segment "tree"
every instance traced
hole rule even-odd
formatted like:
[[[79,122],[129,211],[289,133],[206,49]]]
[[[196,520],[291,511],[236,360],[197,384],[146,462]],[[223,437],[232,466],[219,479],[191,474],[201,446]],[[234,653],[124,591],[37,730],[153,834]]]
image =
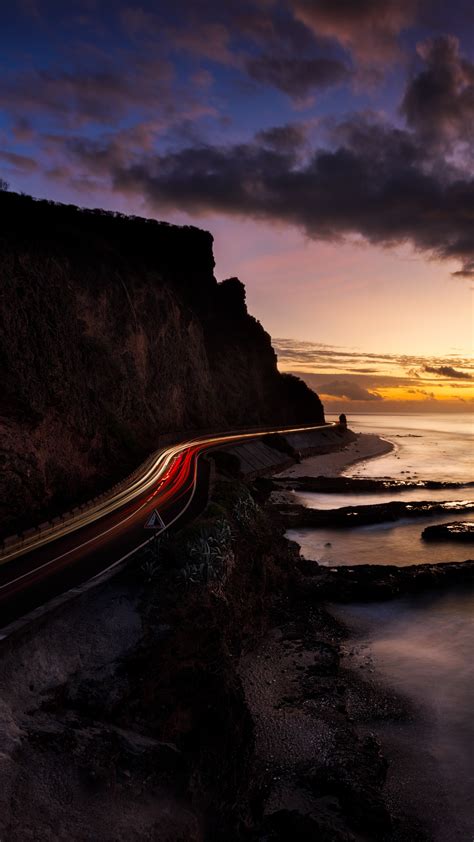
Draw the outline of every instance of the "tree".
[[[8,191],[10,186],[8,182],[2,178],[0,176],[0,191]]]

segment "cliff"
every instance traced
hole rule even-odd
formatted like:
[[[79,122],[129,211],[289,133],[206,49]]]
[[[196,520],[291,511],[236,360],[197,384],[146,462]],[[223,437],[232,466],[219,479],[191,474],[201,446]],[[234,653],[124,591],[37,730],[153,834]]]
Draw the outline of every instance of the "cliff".
[[[0,311],[0,367],[2,386],[0,405],[0,528],[3,533],[70,503],[122,476],[159,443],[161,434],[198,430],[323,421],[323,409],[318,397],[295,377],[279,374],[269,335],[246,310],[244,285],[235,277],[218,284],[213,273],[212,236],[206,231],[96,210],[85,210],[0,191],[0,261],[2,300]]]

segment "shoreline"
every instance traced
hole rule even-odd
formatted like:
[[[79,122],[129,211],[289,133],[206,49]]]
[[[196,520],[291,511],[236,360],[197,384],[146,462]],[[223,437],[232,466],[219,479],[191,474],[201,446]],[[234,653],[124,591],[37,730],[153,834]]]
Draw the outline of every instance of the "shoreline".
[[[391,838],[393,830],[397,839],[416,839],[432,842],[456,842],[464,838],[469,816],[463,814],[456,828],[453,798],[442,807],[433,802],[430,785],[417,780],[422,769],[418,755],[423,748],[423,736],[430,732],[435,721],[429,711],[419,708],[413,695],[403,686],[397,686],[376,663],[372,649],[374,640],[368,636],[360,652],[360,632],[351,615],[351,605],[377,605],[389,601],[416,599],[430,592],[439,596],[473,580],[473,561],[444,563],[436,569],[436,565],[415,565],[407,567],[367,565],[342,569],[337,563],[324,570],[313,561],[302,560],[299,567],[303,577],[300,586],[306,598],[294,601],[287,619],[300,626],[309,606],[315,606],[317,637],[332,647],[337,656],[331,672],[341,697],[331,700],[335,710],[331,715],[330,733],[336,738],[339,753],[344,754],[368,736],[375,741],[382,763],[378,770],[375,786],[380,802],[367,803],[369,831],[376,832],[376,838]],[[305,712],[310,704],[315,712],[315,700],[307,680],[302,682],[299,670],[312,673],[311,661],[318,658],[318,642],[302,635],[298,656],[303,658],[303,665],[285,660],[285,624],[280,621],[262,646],[260,657],[270,661],[274,682],[279,683],[278,674],[284,672],[286,683],[291,676],[292,687],[299,686],[295,713],[305,729]],[[340,452],[311,458],[278,475],[279,479],[297,479],[303,477],[339,477],[352,465],[387,454],[399,448],[378,435],[358,434],[357,440]],[[273,493],[271,500],[274,504],[287,504],[293,511],[307,507],[295,505],[295,493],[283,489]],[[433,763],[428,779],[443,797],[443,771]],[[264,723],[269,711],[253,697],[258,730],[270,728]],[[353,734],[340,735],[337,723],[337,710]],[[290,788],[300,790],[302,783],[295,768]],[[283,808],[287,807],[285,793],[274,792],[273,797]],[[380,826],[370,827],[370,812],[380,816]],[[349,779],[351,785],[364,770],[355,768]],[[334,625],[329,633],[323,612],[328,612]],[[320,773],[325,777],[333,774],[330,765]],[[347,771],[337,771],[340,781],[346,780]],[[255,663],[249,674],[253,679],[257,670]],[[450,811],[453,826],[448,828]],[[348,811],[349,824],[354,821]],[[321,511],[321,522],[327,512]],[[433,811],[429,818],[425,810]]]
[[[332,604],[341,598],[344,578],[353,589],[355,574],[326,570],[302,558],[295,543],[287,540],[275,507],[268,503],[272,480],[257,478],[246,481],[217,471],[206,510],[160,546],[161,564],[149,551],[103,588],[79,598],[67,613],[48,619],[31,640],[17,641],[2,666],[2,697],[7,725],[0,774],[3,795],[0,827],[16,842],[35,837],[81,839],[91,832],[103,841],[156,836],[157,821],[169,842],[214,840],[286,842],[291,839],[339,842],[432,842],[418,806],[392,800],[389,746],[375,729],[378,722],[400,730],[418,711],[403,695],[386,687],[367,657],[356,663],[350,624],[331,615]],[[353,448],[317,457],[317,464],[337,458],[339,469],[355,458],[370,458],[359,437]],[[371,455],[386,445],[375,435]],[[57,800],[57,774],[63,777],[61,802]],[[202,544],[219,549],[210,560]],[[63,810],[63,804],[81,805],[82,810]],[[365,601],[368,591],[362,581],[359,592]],[[21,752],[15,741],[21,731]],[[378,571],[389,578],[394,570]]]
[[[338,476],[350,466],[386,455],[396,449],[396,444],[375,434],[369,433],[356,433],[357,439],[349,443],[341,450],[307,457],[302,459],[300,463],[275,474],[275,479],[286,478],[295,478],[307,475],[323,475],[331,477]]]
[[[350,466],[386,455],[396,449],[396,444],[375,434],[356,433],[356,439],[338,450],[302,458],[301,462],[273,475],[275,480],[284,479],[296,479],[303,476],[319,476],[323,475],[331,478],[340,476]],[[294,493],[283,489],[272,491],[270,502],[274,504],[295,504]]]
[[[437,679],[441,686],[449,682],[450,676],[443,671],[447,664],[442,638],[436,639],[436,620],[433,625],[433,610],[441,615],[449,614],[451,599],[460,597],[472,605],[472,576],[465,582],[441,583],[437,592],[399,593],[386,613],[386,607],[378,599],[373,604],[355,599],[348,603],[328,603],[327,609],[335,620],[345,629],[346,637],[341,650],[341,669],[354,673],[364,669],[364,678],[375,682],[381,692],[395,695],[411,714],[400,721],[396,717],[372,718],[369,724],[380,744],[388,763],[387,777],[384,783],[383,792],[389,804],[402,808],[424,824],[428,842],[463,842],[471,837],[473,815],[471,793],[474,767],[467,748],[464,762],[461,748],[456,741],[460,725],[459,708],[452,708],[441,690],[439,694],[423,691],[415,673],[425,671],[424,681],[430,681],[430,652],[440,659],[441,669]],[[408,639],[410,655],[405,662],[409,675],[402,677],[393,662],[394,646],[397,650],[396,663]],[[417,634],[417,627],[421,632],[422,646],[427,645],[426,659],[423,648],[417,655],[412,633]],[[457,776],[453,777],[451,767],[453,757],[459,763]],[[465,733],[465,747],[472,745],[472,727],[470,732]],[[419,657],[418,669],[411,664],[412,657]],[[414,621],[416,626],[407,632],[405,627]],[[447,651],[452,657],[454,648],[448,643]],[[461,691],[458,701],[462,705],[465,697]],[[474,562],[463,562],[464,566],[474,566]],[[392,635],[398,623],[400,631]],[[424,626],[418,622],[425,615]],[[384,650],[388,646],[388,659]],[[454,739],[449,741],[449,732]]]

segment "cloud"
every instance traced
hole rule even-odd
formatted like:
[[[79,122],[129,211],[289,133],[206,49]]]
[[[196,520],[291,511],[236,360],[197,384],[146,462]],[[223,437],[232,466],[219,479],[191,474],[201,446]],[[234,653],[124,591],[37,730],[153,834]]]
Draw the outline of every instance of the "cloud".
[[[18,117],[15,122],[12,128],[12,133],[15,140],[19,143],[27,142],[32,140],[34,133],[31,125],[28,119],[24,117]]]
[[[356,383],[343,379],[338,379],[328,382],[322,382],[318,388],[320,394],[349,400],[359,401],[357,400],[368,401],[381,401],[382,397],[377,392],[370,392]]]
[[[466,372],[460,371],[450,366],[443,365],[438,367],[425,365],[424,368],[425,372],[449,378],[469,380],[473,379],[472,375]]]
[[[408,86],[403,99],[401,109],[408,122],[423,138],[429,145],[452,144],[458,142],[470,143],[474,129],[474,64],[461,55],[458,39],[452,36],[444,36],[430,39],[419,45],[418,50],[426,66],[424,70],[414,77]]]
[[[283,222],[300,227],[313,239],[336,240],[357,232],[370,243],[392,246],[410,241],[416,248],[440,259],[458,259],[462,265],[461,272],[470,276],[474,260],[474,242],[472,236],[472,209],[474,198],[474,179],[467,173],[453,177],[425,156],[425,148],[412,133],[375,120],[357,117],[336,127],[334,131],[335,149],[315,148],[301,163],[297,150],[267,149],[258,139],[240,144],[190,146],[177,151],[147,156],[129,166],[115,167],[111,159],[109,172],[114,188],[122,192],[142,195],[156,211],[183,210],[193,214],[222,213]]]
[[[238,57],[230,48],[230,33],[227,27],[221,23],[201,21],[198,25],[187,28],[175,28],[167,30],[167,37],[174,50],[183,50],[207,59],[227,65],[238,64]]]
[[[306,143],[308,131],[308,126],[304,123],[290,123],[285,125],[273,127],[260,131],[256,135],[256,141],[262,145],[280,152],[293,152]]]
[[[4,150],[0,150],[0,159],[4,161],[16,170],[23,172],[32,172],[38,169],[38,165],[36,161],[30,157]]]
[[[455,367],[446,365],[443,359],[418,355],[410,355],[368,352],[343,347],[296,340],[289,338],[273,338],[272,342],[278,356],[279,365],[286,370],[309,372],[311,376],[319,378],[315,383],[318,387],[328,376],[321,373],[329,369],[332,373],[337,370],[344,372],[344,378],[350,382],[355,381],[369,388],[401,385],[419,388],[426,384],[432,384],[432,378],[423,376],[424,371],[438,374],[443,371],[450,373],[443,375],[458,379],[460,369],[465,369],[461,373],[461,379],[468,381],[474,380],[474,367],[471,359],[452,354]],[[469,383],[465,383],[465,388],[470,388]],[[462,388],[464,384],[457,384]]]
[[[171,63],[158,58],[129,57],[125,73],[123,66],[126,56],[117,56],[114,60],[98,55],[91,63],[86,62],[71,70],[55,67],[25,70],[12,77],[0,79],[0,104],[12,114],[21,117],[26,111],[31,118],[35,114],[52,116],[59,124],[67,126],[83,126],[88,123],[113,124],[127,115],[131,109],[149,109],[154,107],[161,111],[164,102],[171,106],[170,85],[174,75]]]
[[[436,400],[436,398],[433,392],[428,392],[427,390],[419,389],[407,389],[408,394],[421,395],[430,399],[431,400]]]
[[[324,89],[347,80],[350,76],[350,72],[346,65],[340,60],[328,58],[310,58],[284,57],[276,55],[260,55],[259,57],[249,60],[246,65],[249,75],[257,81],[277,88],[289,95],[297,98],[306,96],[316,90]]]
[[[115,191],[156,213],[226,214],[296,226],[313,239],[337,241],[358,234],[370,243],[388,246],[409,243],[432,258],[459,260],[458,276],[474,277],[474,244],[472,233],[474,182],[472,166],[466,164],[474,127],[474,65],[461,54],[456,38],[444,37],[423,42],[417,63],[424,63],[410,80],[400,103],[406,127],[370,113],[327,119],[327,137],[315,145],[306,126],[288,123],[256,132],[244,142],[233,140],[221,141],[227,106],[237,88],[262,96],[257,85],[249,85],[248,76],[298,99],[329,86],[346,82],[360,65],[389,63],[398,55],[400,34],[419,19],[416,0],[281,0],[175,1],[171,10],[151,0],[100,5],[94,0],[77,0],[66,6],[57,0],[38,0],[36,5],[44,26],[69,33],[66,64],[62,53],[42,67],[13,66],[0,77],[0,102],[10,118],[15,141],[43,143],[44,160],[54,160],[46,174],[74,185],[98,183],[102,191]],[[464,147],[464,157],[447,159],[445,146],[453,143]],[[259,119],[254,101],[243,124],[254,124]],[[203,118],[213,118],[218,130],[204,134]],[[81,43],[73,39],[71,21],[80,21]],[[227,66],[209,73],[208,62]],[[338,102],[328,110],[336,113],[342,105]]]
[[[437,408],[449,411],[460,411],[460,402],[468,406],[471,400],[469,396],[473,389],[474,371],[472,360],[453,354],[455,366],[450,368],[456,372],[459,364],[469,376],[464,382],[439,381],[434,384],[432,375],[422,373],[427,368],[441,369],[445,363],[436,357],[370,352],[284,338],[273,338],[272,343],[277,353],[279,368],[302,378],[317,392],[332,411],[345,411],[344,401],[350,401],[356,410],[365,411],[370,400],[370,411],[395,411],[408,406],[416,407],[416,411],[432,411]],[[467,390],[465,399],[461,399],[453,390]]]
[[[372,64],[379,65],[397,56],[399,51],[398,36],[403,30],[415,21],[418,5],[417,0],[347,0],[292,0],[291,5],[297,18],[303,22],[317,35],[335,39],[345,48],[351,51],[362,65]]]

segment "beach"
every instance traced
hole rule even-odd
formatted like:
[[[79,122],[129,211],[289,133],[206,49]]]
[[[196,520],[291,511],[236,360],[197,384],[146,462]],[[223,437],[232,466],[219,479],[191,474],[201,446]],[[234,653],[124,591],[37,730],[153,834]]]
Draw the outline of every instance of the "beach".
[[[359,433],[356,440],[346,445],[342,450],[313,456],[303,460],[300,464],[295,465],[276,475],[278,477],[297,477],[306,475],[315,476],[321,475],[330,476],[336,476],[351,466],[355,464],[387,454],[394,450],[395,445],[390,441],[372,433]]]

